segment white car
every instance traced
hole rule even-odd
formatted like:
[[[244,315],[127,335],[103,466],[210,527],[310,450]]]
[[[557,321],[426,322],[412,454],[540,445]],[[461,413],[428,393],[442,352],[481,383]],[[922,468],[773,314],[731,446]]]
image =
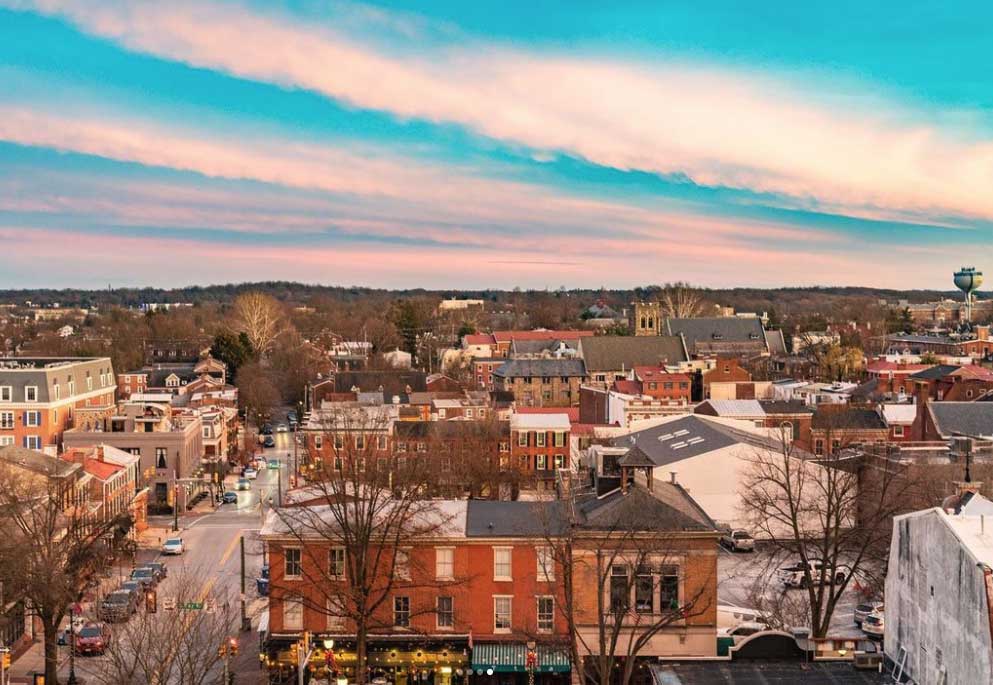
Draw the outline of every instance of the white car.
[[[804,572],[805,568],[803,562],[798,562],[778,570],[778,578],[786,588],[806,588],[807,579]],[[825,584],[839,584],[845,582],[847,567],[840,567],[835,570],[828,568],[823,571]],[[807,562],[810,572],[811,579],[816,583],[820,578],[824,564],[819,560],[812,560]]]
[[[759,632],[766,631],[768,627],[765,623],[750,621],[745,621],[733,627],[718,630],[718,635],[724,637],[730,637],[735,638],[735,642]]]
[[[856,606],[853,613],[853,618],[854,622],[857,626],[861,626],[868,615],[875,612],[882,612],[884,608],[884,603],[881,601],[871,601],[869,602],[861,603]]]
[[[882,639],[884,635],[884,614],[881,610],[869,614],[864,620],[861,627],[862,631],[866,633],[871,638],[878,639]]]
[[[754,551],[754,539],[747,531],[739,529],[731,531],[725,531],[720,538],[720,543],[731,552],[749,552]]]
[[[246,468],[243,473],[243,477],[250,480],[255,480],[258,476],[258,471],[254,468]]]
[[[163,544],[160,551],[164,555],[182,555],[185,549],[182,538],[169,538]]]

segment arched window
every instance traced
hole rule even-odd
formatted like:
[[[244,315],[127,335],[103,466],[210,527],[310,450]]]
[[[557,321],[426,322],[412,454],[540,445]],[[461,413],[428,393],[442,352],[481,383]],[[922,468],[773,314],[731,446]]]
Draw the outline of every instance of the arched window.
[[[641,319],[641,328],[646,328],[647,326],[646,321],[646,317],[642,316]]]
[[[654,318],[649,316],[648,321],[648,328],[650,329],[654,329]]]

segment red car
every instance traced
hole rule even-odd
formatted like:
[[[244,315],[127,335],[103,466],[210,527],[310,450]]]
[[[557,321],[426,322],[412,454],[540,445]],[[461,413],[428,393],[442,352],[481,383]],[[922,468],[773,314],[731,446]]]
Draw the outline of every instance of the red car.
[[[111,637],[111,632],[109,627],[104,623],[89,623],[80,629],[75,638],[75,650],[77,654],[103,654],[110,643]]]

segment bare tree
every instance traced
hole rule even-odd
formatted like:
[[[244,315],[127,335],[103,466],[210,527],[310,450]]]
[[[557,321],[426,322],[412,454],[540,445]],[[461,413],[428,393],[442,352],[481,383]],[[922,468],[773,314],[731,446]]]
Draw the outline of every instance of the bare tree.
[[[564,570],[561,581],[562,599],[557,608],[569,628],[571,657],[585,683],[592,685],[628,685],[635,674],[641,652],[664,630],[716,610],[716,573],[709,577],[688,577],[680,564],[692,544],[686,541],[695,533],[716,539],[716,532],[705,522],[693,533],[668,528],[653,517],[664,506],[644,485],[634,484],[625,492],[617,492],[599,500],[592,508],[574,498],[535,510],[542,519],[550,562]]]
[[[797,562],[809,612],[808,617],[813,637],[827,636],[836,606],[850,583],[870,584],[881,574],[888,551],[892,517],[906,509],[908,491],[914,486],[903,474],[904,468],[887,454],[875,454],[842,444],[829,433],[829,444],[838,443],[828,455],[815,458],[798,453],[784,430],[778,450],[756,451],[746,458],[750,462],[741,486],[742,500],[748,503],[744,513],[753,531],[768,540],[777,560],[791,559]]]
[[[188,685],[212,685],[219,680],[223,666],[219,648],[225,645],[236,624],[236,602],[225,592],[216,592],[206,572],[190,571],[166,579],[157,591],[157,613],[140,611],[126,623],[114,625],[114,638],[97,668],[87,676],[100,685],[166,685],[173,682]]]
[[[272,297],[260,292],[253,291],[240,295],[234,300],[232,316],[234,329],[238,332],[245,332],[249,339],[254,350],[263,357],[267,356],[276,338],[283,330],[283,318],[280,304]]]
[[[272,596],[282,601],[291,601],[328,616],[330,623],[356,635],[356,683],[366,682],[367,648],[370,636],[394,626],[391,602],[395,589],[424,587],[424,583],[438,585],[433,572],[421,567],[428,561],[410,553],[419,540],[443,534],[451,518],[437,503],[426,499],[427,484],[432,478],[431,460],[412,443],[402,449],[385,441],[391,407],[360,407],[322,412],[320,432],[311,435],[312,460],[306,471],[309,484],[295,495],[301,505],[274,509],[276,521],[269,545],[280,544],[274,537],[302,550],[301,569],[302,583],[283,579],[279,568],[272,573]],[[408,606],[408,620],[434,607]]]
[[[269,416],[273,407],[280,402],[280,393],[273,380],[270,371],[257,362],[252,362],[243,366],[239,371],[237,383],[239,403],[255,421],[257,426],[261,426]]]
[[[677,282],[670,284],[666,284],[660,294],[659,299],[663,316],[667,318],[692,318],[702,316],[704,302],[700,292],[685,283]]]
[[[61,478],[60,467],[67,464],[52,457],[47,465],[44,456],[34,452],[37,470],[30,470],[0,455],[0,516],[5,522],[4,533],[0,538],[0,578],[4,578],[4,592],[7,597],[22,597],[30,603],[43,626],[46,682],[57,683],[58,649],[57,643],[59,627],[70,604],[79,601],[83,593],[97,583],[97,574],[109,564],[113,554],[115,540],[120,538],[131,524],[127,517],[94,517],[85,498],[71,479]]]

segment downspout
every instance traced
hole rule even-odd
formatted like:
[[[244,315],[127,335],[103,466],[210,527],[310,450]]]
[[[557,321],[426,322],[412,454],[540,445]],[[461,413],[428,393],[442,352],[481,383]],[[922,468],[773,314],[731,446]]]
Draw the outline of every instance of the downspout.
[[[993,645],[993,568],[983,563],[979,563],[984,575],[988,620],[988,627],[990,634],[991,645]]]

